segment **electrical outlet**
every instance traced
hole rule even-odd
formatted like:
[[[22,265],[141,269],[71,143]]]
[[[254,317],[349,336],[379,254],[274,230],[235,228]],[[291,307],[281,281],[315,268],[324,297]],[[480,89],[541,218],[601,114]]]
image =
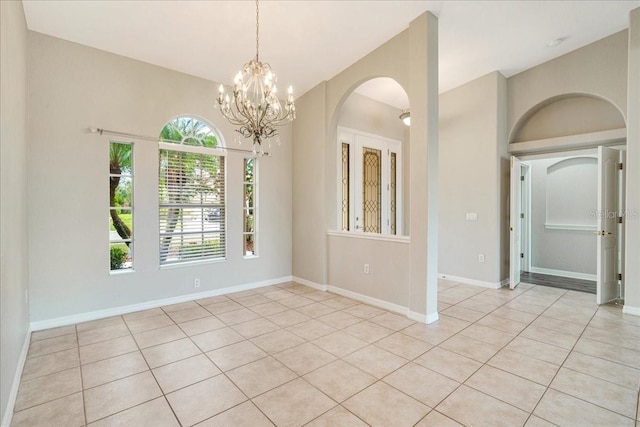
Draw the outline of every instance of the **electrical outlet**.
[[[480,263],[484,263],[485,261],[485,255],[483,254],[479,254],[478,256],[478,260]]]
[[[199,288],[200,286],[200,280],[199,278],[195,278],[194,281],[194,288]]]
[[[364,264],[364,268],[363,270],[365,274],[369,274],[369,264]]]

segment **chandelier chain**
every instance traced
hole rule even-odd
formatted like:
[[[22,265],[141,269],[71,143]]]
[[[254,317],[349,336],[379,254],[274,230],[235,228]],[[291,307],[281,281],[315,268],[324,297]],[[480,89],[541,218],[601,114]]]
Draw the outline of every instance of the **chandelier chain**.
[[[259,59],[259,8],[258,1],[260,0],[256,0],[256,61],[260,60]]]

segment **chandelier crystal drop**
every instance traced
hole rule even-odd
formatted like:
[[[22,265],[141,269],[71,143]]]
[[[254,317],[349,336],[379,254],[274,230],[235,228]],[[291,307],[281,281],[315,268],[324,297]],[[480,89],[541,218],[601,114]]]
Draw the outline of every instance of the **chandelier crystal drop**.
[[[265,141],[273,137],[279,138],[276,126],[285,125],[295,119],[295,106],[293,96],[293,89],[290,85],[283,107],[278,95],[276,83],[277,79],[276,75],[271,69],[270,65],[259,61],[259,13],[258,0],[256,0],[256,54],[254,59],[244,65],[234,78],[232,97],[224,93],[224,86],[220,84],[217,102],[223,116],[232,124],[240,127],[236,130],[243,138],[252,139],[254,155],[265,155],[264,148]]]

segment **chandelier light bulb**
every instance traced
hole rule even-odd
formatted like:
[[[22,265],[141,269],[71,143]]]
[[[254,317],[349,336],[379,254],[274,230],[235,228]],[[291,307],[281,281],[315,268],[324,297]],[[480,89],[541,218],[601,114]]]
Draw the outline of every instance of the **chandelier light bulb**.
[[[406,126],[410,126],[410,111],[408,110],[402,110],[402,112],[399,117]]]

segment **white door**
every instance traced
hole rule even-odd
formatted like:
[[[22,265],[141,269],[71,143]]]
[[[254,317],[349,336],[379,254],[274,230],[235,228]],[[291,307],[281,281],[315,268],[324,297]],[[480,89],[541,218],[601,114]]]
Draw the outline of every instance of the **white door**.
[[[388,162],[387,144],[382,140],[362,135],[356,135],[355,140],[355,183],[356,181],[354,199],[355,209],[354,228],[355,232],[382,233],[387,233],[388,214],[387,210],[389,193],[384,183],[388,181],[388,170],[386,166]]]
[[[618,256],[617,252],[618,212],[617,187],[618,183],[618,165],[619,151],[601,146],[598,149],[598,169],[597,226],[597,303],[602,304],[618,298]]]
[[[521,215],[522,210],[521,201],[521,160],[512,155],[511,160],[510,187],[510,265],[509,269],[510,273],[509,282],[512,290],[520,283],[521,265],[521,260],[520,256],[521,250],[521,237],[522,233],[521,224]]]

